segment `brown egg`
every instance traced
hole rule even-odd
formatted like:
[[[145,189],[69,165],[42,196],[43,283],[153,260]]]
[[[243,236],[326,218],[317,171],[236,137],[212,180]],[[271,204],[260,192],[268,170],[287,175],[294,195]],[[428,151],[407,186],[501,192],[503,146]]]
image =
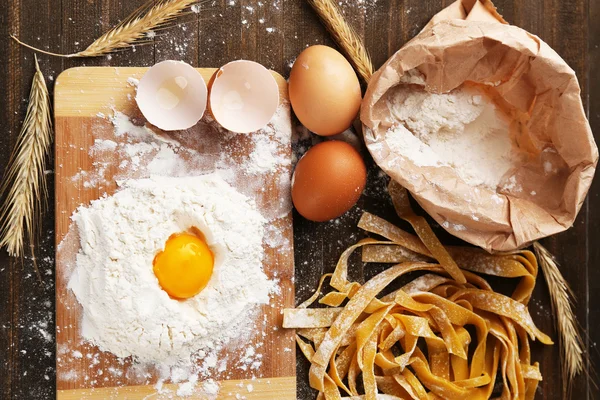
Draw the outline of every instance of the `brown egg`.
[[[320,45],[308,47],[299,55],[292,68],[289,80],[289,95],[294,112],[302,124],[307,128],[318,135],[327,136],[338,134],[346,130],[357,116],[361,102],[361,90],[359,80],[351,65],[342,54],[332,48]]]
[[[344,142],[332,140],[320,143],[310,148],[297,164],[292,180],[292,199],[295,207],[300,214],[311,221],[325,221],[339,217],[351,208],[358,200],[366,184],[366,167],[359,153],[350,145]]]

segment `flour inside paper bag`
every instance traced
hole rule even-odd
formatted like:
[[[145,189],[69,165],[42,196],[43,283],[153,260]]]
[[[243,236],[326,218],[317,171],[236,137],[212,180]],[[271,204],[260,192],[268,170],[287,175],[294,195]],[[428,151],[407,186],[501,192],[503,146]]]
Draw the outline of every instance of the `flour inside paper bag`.
[[[526,245],[532,241],[567,229],[573,222],[590,185],[598,158],[598,152],[582,107],[578,83],[574,73],[550,47],[538,38],[497,18],[490,2],[458,1],[436,16],[425,29],[398,52],[372,77],[364,100],[361,114],[367,146],[381,168],[410,191],[427,212],[452,234],[490,251],[515,249]]]

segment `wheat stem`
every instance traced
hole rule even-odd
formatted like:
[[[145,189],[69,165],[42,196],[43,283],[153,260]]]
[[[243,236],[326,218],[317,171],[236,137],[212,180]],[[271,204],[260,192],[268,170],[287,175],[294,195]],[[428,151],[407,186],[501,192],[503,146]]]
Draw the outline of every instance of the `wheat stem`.
[[[68,55],[50,52],[42,49],[40,49],[19,40],[15,35],[11,34],[10,33],[10,37],[16,42],[20,45],[40,53],[52,56],[62,57],[65,58],[70,58],[75,56],[73,55]]]
[[[573,310],[574,295],[568,283],[562,275],[555,258],[551,253],[538,242],[534,242],[533,246],[546,280],[550,295],[553,313],[556,319],[556,324],[559,335],[559,346],[562,358],[561,373],[563,384],[563,398],[569,398],[574,377],[584,371],[583,342]]]
[[[30,245],[34,245],[44,199],[46,198],[47,190],[44,172],[51,141],[51,121],[49,95],[45,81],[38,62],[35,56],[35,72],[29,98],[29,102],[24,122],[8,164],[7,170],[0,188],[4,201],[0,209],[0,247],[6,247],[10,256],[22,256],[24,248],[24,239],[27,234]]]
[[[362,41],[356,32],[345,20],[335,3],[331,0],[307,0],[310,5],[314,8],[320,17],[323,23],[343,52],[344,52],[355,69],[364,82],[368,82],[373,73],[373,66],[369,55]]]
[[[48,55],[67,58],[86,57],[95,57],[107,54],[119,49],[129,47],[145,37],[147,33],[170,22],[182,13],[187,8],[195,4],[202,4],[207,1],[191,0],[149,0],[120,23],[105,33],[88,46],[87,48],[79,52],[70,54],[62,54],[51,52],[34,47],[21,41],[15,36],[11,34],[11,38],[21,45],[38,52]]]

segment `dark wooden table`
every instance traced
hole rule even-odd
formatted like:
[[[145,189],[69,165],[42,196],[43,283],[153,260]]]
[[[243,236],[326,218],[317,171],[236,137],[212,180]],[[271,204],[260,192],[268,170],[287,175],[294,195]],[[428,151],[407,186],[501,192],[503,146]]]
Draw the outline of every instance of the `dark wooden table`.
[[[182,24],[162,33],[150,44],[102,58],[81,60],[40,56],[40,63],[52,92],[54,79],[63,70],[80,65],[148,66],[165,59],[180,59],[199,67],[214,67],[239,58],[255,60],[287,76],[294,58],[306,46],[319,43],[334,45],[308,5],[301,0],[216,0],[205,6],[201,13],[185,16]],[[55,393],[54,290],[54,194],[50,191],[37,253],[43,281],[37,281],[30,258],[16,261],[0,250],[0,399],[52,399]],[[23,119],[33,71],[33,53],[8,39],[11,33],[36,46],[53,51],[67,53],[80,50],[139,6],[144,0],[2,0],[0,13],[0,177],[4,171]],[[496,5],[508,21],[538,35],[555,49],[577,73],[582,87],[583,101],[594,129],[600,134],[600,0],[497,0]],[[585,344],[593,365],[600,366],[600,359],[596,344],[600,339],[600,187],[596,181],[573,229],[541,242],[556,254],[577,297],[577,317],[586,335]],[[358,205],[337,223],[313,224],[295,214],[295,239],[298,300],[306,298],[323,272],[332,270],[341,251],[362,236],[355,225],[362,209],[395,220],[385,189],[385,180],[367,156],[370,167],[368,187]],[[339,0],[344,13],[363,38],[377,67],[419,31],[435,12],[449,4],[451,0]],[[560,399],[559,347],[542,348],[535,345],[535,358],[540,361],[544,379],[537,398]],[[532,304],[532,314],[538,326],[555,337],[547,291],[540,278]],[[581,376],[575,382],[573,400],[600,398],[594,388],[594,380]],[[298,355],[298,399],[309,399],[315,397],[307,383],[307,364]],[[374,273],[357,266],[353,273],[356,279]],[[53,178],[51,161],[47,176],[52,189]],[[444,240],[453,239],[442,233]]]

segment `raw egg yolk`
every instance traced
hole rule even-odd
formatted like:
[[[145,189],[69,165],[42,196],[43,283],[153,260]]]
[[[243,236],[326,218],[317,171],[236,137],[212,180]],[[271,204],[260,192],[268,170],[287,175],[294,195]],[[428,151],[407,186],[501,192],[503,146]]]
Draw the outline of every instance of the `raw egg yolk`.
[[[159,252],[155,257],[153,263],[153,270],[161,286],[171,297],[179,299],[187,299],[199,293],[208,283],[212,275],[214,264],[214,255],[204,240],[198,235],[187,233],[173,234],[166,242],[164,250]]]

